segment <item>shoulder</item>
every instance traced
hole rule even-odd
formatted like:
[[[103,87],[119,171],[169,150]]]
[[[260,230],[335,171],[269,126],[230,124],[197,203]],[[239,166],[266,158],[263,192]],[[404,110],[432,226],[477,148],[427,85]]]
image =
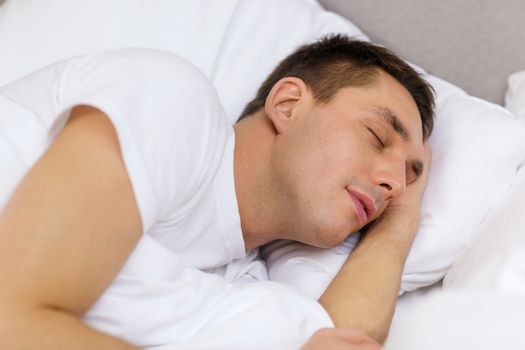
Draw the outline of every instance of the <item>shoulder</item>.
[[[137,80],[141,79],[174,84],[179,84],[186,83],[185,85],[193,88],[197,88],[201,91],[212,95],[216,93],[214,86],[206,76],[195,66],[190,62],[178,55],[170,52],[154,49],[144,48],[122,48],[116,49],[96,51],[86,55],[78,56],[70,60],[66,60],[65,65],[69,64],[73,68],[65,69],[75,73],[90,72],[104,72],[108,75],[96,75],[96,79],[111,79],[111,77],[125,78]]]

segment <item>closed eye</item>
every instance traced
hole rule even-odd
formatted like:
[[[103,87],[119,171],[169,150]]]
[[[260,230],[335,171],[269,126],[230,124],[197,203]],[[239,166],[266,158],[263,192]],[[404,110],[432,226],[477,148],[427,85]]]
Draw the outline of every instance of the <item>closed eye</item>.
[[[407,184],[410,184],[416,181],[421,175],[423,171],[423,164],[417,161],[412,164],[410,168],[407,169]]]
[[[384,143],[381,139],[371,128],[367,127],[367,128],[375,138],[378,142],[381,148],[385,148],[385,144]]]

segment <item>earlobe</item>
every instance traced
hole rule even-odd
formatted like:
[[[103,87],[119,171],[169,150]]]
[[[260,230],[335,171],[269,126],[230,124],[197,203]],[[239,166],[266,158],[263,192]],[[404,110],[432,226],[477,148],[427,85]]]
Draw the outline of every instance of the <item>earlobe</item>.
[[[308,95],[309,91],[306,85],[301,79],[293,77],[287,77],[278,81],[273,87],[266,100],[265,107],[265,111],[267,116],[273,123],[278,134],[285,132],[295,121],[298,114],[299,107]]]

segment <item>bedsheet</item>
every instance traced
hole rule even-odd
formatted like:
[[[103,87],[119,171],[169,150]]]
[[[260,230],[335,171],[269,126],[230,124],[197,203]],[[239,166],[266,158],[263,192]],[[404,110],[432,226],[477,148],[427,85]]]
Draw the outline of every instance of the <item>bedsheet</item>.
[[[403,316],[393,323],[384,350],[417,350],[421,349],[430,350],[460,350],[471,349],[482,350],[505,349],[525,349],[525,338],[522,334],[523,330],[523,316],[525,312],[525,295],[504,295],[481,289],[458,289],[460,290],[432,291],[423,296],[415,303],[403,310]]]

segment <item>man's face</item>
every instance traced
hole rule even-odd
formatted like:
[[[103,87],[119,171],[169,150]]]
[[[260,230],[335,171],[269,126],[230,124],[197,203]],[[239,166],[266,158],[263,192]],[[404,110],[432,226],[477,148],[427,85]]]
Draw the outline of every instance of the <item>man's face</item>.
[[[277,137],[275,144],[272,163],[279,189],[287,201],[285,215],[292,219],[295,239],[314,246],[327,247],[340,243],[351,233],[356,232],[383,212],[391,200],[403,194],[408,184],[417,178],[417,169],[423,154],[422,127],[420,115],[416,105],[408,91],[393,78],[381,71],[377,81],[369,87],[349,87],[341,89],[327,104],[303,103],[296,111],[297,118],[291,127]]]

